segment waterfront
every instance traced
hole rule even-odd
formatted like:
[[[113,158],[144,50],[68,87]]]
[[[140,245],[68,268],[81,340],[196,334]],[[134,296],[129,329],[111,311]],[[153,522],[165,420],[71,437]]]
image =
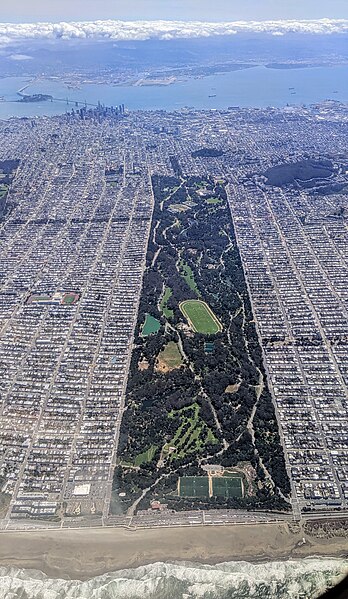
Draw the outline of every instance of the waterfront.
[[[84,84],[75,89],[70,89],[63,83],[57,80],[37,80],[24,91],[28,94],[49,94],[62,99],[70,98],[71,102],[68,106],[66,101],[56,102],[21,103],[16,101],[18,97],[15,93],[30,82],[30,78],[16,77],[0,79],[0,97],[5,98],[0,103],[0,118],[8,118],[12,116],[27,117],[58,114],[63,113],[75,107],[74,102],[101,103],[115,106],[122,103],[130,110],[177,110],[187,106],[199,109],[225,109],[230,106],[251,107],[281,107],[287,104],[311,104],[329,99],[343,102],[348,101],[348,66],[341,66],[286,69],[267,68],[262,66],[201,78],[194,78],[164,86],[137,86],[125,85],[115,86],[107,84]]]
[[[311,558],[303,560],[288,560],[281,562],[267,562],[260,564],[253,564],[249,562],[225,562],[214,565],[186,562],[163,563],[159,562],[134,569],[124,569],[84,581],[48,578],[39,571],[13,568],[0,568],[0,598],[23,597],[30,599],[61,599],[85,599],[90,596],[99,599],[223,599],[286,599],[290,596],[294,599],[313,598],[338,582],[343,575],[347,566],[347,560],[324,558]]]
[[[345,537],[321,538],[307,534],[302,526],[294,527],[279,523],[215,527],[190,527],[189,531],[184,527],[156,530],[95,529],[17,532],[1,532],[0,555],[0,598],[25,596],[29,599],[61,598],[80,599],[93,596],[97,599],[128,598],[139,599],[215,599],[238,599],[285,599],[290,596],[294,599],[314,598],[326,588],[336,583],[347,571],[348,563],[345,553],[346,541]]]

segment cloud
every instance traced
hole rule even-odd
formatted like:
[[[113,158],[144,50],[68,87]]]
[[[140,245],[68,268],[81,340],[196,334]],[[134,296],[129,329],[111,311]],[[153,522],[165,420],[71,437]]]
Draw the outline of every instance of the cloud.
[[[22,61],[31,60],[32,58],[31,56],[24,54],[11,54],[8,58],[15,61]]]
[[[79,39],[124,41],[143,40],[154,38],[165,40],[217,36],[235,35],[239,33],[266,33],[278,36],[291,33],[314,34],[327,34],[348,33],[348,19],[342,19],[338,20],[326,19],[314,20],[247,21],[213,23],[196,21],[197,22],[163,21],[111,21],[45,23],[23,24],[16,24],[0,23],[0,45],[27,40],[39,39],[46,40],[66,39],[71,40]]]

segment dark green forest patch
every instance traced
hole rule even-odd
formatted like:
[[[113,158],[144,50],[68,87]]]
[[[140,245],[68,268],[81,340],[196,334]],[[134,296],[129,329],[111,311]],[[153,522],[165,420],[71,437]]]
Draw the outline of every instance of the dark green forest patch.
[[[291,163],[284,163],[270,168],[264,173],[268,183],[266,184],[279,187],[291,184],[298,180],[303,182],[315,179],[326,179],[332,176],[334,169],[332,162],[328,160],[313,160],[309,159]]]
[[[194,158],[203,157],[220,157],[225,153],[221,150],[216,148],[212,148],[204,147],[202,148],[197,150],[193,152],[192,152],[191,156]]]
[[[272,402],[268,391],[259,344],[224,185],[209,177],[183,177],[179,178],[152,176],[155,201],[152,229],[150,237],[126,396],[126,407],[120,433],[119,464],[115,471],[114,492],[123,492],[117,503],[126,512],[147,488],[137,508],[147,508],[154,499],[163,501],[175,510],[196,508],[235,507],[258,509],[287,509],[288,505],[278,492],[288,495],[289,485]],[[202,466],[211,463],[230,469],[247,462],[256,474],[252,493],[242,494],[236,481],[222,482],[214,495],[190,498],[179,496],[177,492],[179,477],[201,477],[204,473]],[[184,300],[197,300],[198,296],[219,318],[222,330],[202,333],[192,331],[179,307]],[[168,189],[175,189],[175,203],[194,203],[191,210],[174,214],[166,208],[174,201]],[[174,347],[180,360],[175,368],[160,367],[159,361]],[[145,337],[141,331],[148,313],[160,323],[158,330]],[[256,417],[259,431],[254,443],[247,426],[257,401]],[[265,390],[261,399],[257,393],[261,376]],[[217,198],[213,213],[206,197]],[[274,484],[266,477],[262,463],[266,465]],[[173,168],[179,169],[177,158],[172,157]],[[146,364],[146,368],[139,369],[139,364]]]

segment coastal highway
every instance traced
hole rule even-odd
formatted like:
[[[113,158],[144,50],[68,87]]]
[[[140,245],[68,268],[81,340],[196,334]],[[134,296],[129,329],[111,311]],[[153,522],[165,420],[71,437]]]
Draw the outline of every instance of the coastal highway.
[[[10,531],[47,530],[67,529],[72,530],[113,528],[118,529],[122,528],[131,530],[167,528],[206,527],[240,525],[274,524],[289,523],[299,524],[308,521],[345,520],[348,516],[348,512],[313,512],[294,523],[292,512],[288,514],[264,512],[249,512],[241,510],[220,510],[173,512],[167,510],[162,512],[142,512],[134,516],[126,516],[122,515],[106,517],[97,516],[93,518],[81,517],[66,518],[62,521],[44,521],[25,519],[0,520],[0,532]]]
[[[28,519],[0,521],[0,531],[11,530],[21,531],[38,529],[43,530],[48,530],[62,528],[76,529],[91,528],[118,528],[141,529],[202,526],[220,526],[238,524],[251,524],[289,522],[294,521],[291,513],[287,514],[262,512],[258,513],[239,510],[220,510],[173,512],[169,509],[161,512],[149,511],[144,511],[134,516],[129,516],[89,517],[74,517],[64,518],[63,522],[30,520]]]

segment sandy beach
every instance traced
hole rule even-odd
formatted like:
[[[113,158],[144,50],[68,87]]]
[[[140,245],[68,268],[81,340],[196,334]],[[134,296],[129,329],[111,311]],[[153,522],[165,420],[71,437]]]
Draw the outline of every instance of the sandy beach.
[[[282,559],[291,557],[298,558],[317,555],[328,556],[348,556],[348,539],[343,533],[332,538],[320,538],[305,534],[302,527],[284,523],[205,527],[127,530],[123,529],[83,529],[46,531],[8,532],[0,532],[0,566],[9,566],[38,569],[53,578],[76,579],[84,580],[104,573],[160,561],[184,560],[205,563],[217,563],[225,561],[240,560],[253,561]]]

